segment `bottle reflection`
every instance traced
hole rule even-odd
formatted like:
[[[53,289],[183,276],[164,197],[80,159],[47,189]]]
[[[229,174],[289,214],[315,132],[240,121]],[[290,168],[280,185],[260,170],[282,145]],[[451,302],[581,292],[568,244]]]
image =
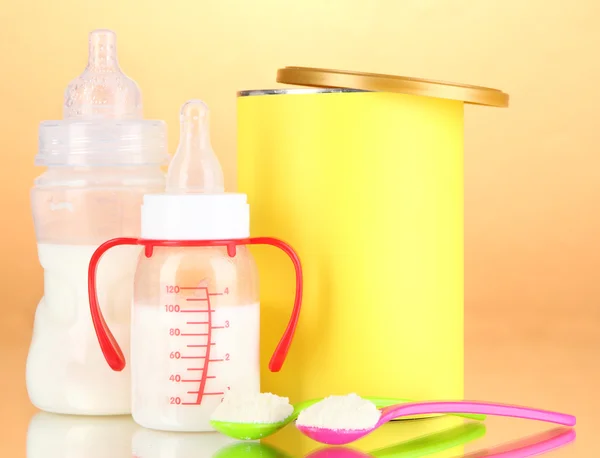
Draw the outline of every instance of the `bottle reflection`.
[[[131,458],[185,458],[212,457],[222,449],[239,441],[228,437],[216,432],[190,433],[180,433],[151,430],[138,427],[133,437]]]
[[[94,458],[131,458],[131,440],[134,432],[137,427],[130,416],[92,417],[50,414],[51,413],[42,412],[35,415],[30,422],[27,434],[27,458],[73,458],[77,457]]]
[[[157,431],[145,429],[136,424],[130,416],[104,416],[100,417],[63,415],[42,412],[35,415],[30,422],[27,434],[27,458],[192,458],[218,456],[222,458],[232,456],[265,457],[274,458],[287,456],[268,446],[252,442],[241,442],[218,433],[177,433]]]

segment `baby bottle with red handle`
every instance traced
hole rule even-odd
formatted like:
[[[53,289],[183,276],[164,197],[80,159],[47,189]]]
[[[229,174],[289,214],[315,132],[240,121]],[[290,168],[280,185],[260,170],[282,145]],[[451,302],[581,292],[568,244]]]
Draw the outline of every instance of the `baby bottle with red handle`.
[[[180,144],[168,170],[166,193],[145,195],[141,212],[141,238],[118,238],[107,241],[94,252],[89,267],[89,296],[91,313],[100,346],[109,365],[115,372],[131,366],[132,380],[132,415],[137,423],[147,428],[174,431],[212,431],[210,416],[228,391],[255,393],[260,391],[260,316],[258,271],[249,249],[249,245],[269,245],[282,249],[290,258],[296,273],[296,289],[290,292],[290,301],[294,303],[289,323],[270,361],[269,370],[280,371],[292,340],[300,311],[302,288],[302,273],[299,258],[292,248],[278,239],[267,237],[250,237],[250,211],[245,194],[224,193],[222,170],[210,144],[207,106],[202,101],[192,100],[182,106]],[[138,260],[135,276],[129,360],[104,320],[97,294],[96,273],[102,266],[104,253],[118,245],[142,246],[143,251]]]
[[[128,370],[117,374],[106,367],[89,315],[87,271],[91,255],[101,243],[112,237],[140,237],[140,206],[144,194],[164,191],[165,177],[160,167],[168,163],[166,128],[164,121],[143,119],[141,97],[138,85],[121,71],[117,57],[116,35],[108,30],[95,30],[89,34],[89,60],[84,72],[69,84],[64,94],[63,119],[42,122],[39,128],[39,152],[34,163],[47,169],[36,179],[31,195],[39,261],[44,270],[44,294],[37,307],[26,369],[27,390],[32,403],[39,409],[55,413],[85,415],[113,415],[130,413],[130,378]],[[128,351],[133,277],[140,247],[120,247],[107,256],[98,272],[98,292],[106,319],[124,347]]]

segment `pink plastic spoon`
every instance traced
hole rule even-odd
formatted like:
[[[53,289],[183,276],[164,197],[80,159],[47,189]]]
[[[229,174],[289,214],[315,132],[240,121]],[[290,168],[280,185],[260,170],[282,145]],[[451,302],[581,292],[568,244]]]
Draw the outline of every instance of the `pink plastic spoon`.
[[[568,426],[575,426],[576,418],[570,415],[524,407],[502,404],[472,401],[436,401],[432,402],[419,402],[394,405],[381,409],[381,417],[373,428],[358,430],[350,430],[332,429],[299,425],[296,426],[303,434],[318,442],[331,445],[344,445],[355,441],[369,434],[392,419],[405,416],[450,413],[462,413],[492,415],[543,421]]]

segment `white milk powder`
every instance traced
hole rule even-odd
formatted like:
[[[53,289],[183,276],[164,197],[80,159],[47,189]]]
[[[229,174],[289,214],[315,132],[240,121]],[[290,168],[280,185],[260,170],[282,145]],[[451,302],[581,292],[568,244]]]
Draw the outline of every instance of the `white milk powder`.
[[[379,420],[381,413],[374,404],[366,400],[355,394],[350,394],[343,396],[330,396],[302,411],[299,415],[296,423],[301,426],[315,427],[340,430],[360,430],[369,429],[375,426]]]
[[[278,396],[271,393],[261,393],[229,392],[225,397],[223,401],[213,413],[211,419],[219,421],[239,423],[274,423],[283,421],[293,413],[294,408],[289,402],[288,398]]]
[[[130,381],[128,365],[123,372],[114,372],[107,364],[101,352],[91,320],[88,293],[88,265],[96,246],[38,244],[39,259],[44,271],[44,295],[37,307],[33,335],[27,362],[26,375],[28,392],[31,400],[36,407],[49,412],[85,415],[124,414],[130,413]],[[134,273],[140,248],[135,246],[112,247],[102,258],[99,265],[97,280],[99,301],[108,325],[122,348],[125,355],[129,355],[130,314]]]
[[[132,413],[136,423],[148,428],[175,431],[215,431],[210,424],[210,417],[228,391],[252,393],[260,393],[260,362],[259,348],[260,308],[258,303],[237,306],[216,306],[210,314],[210,325],[207,313],[171,313],[162,307],[139,305],[134,306],[132,321],[131,354],[133,402]],[[191,302],[193,309],[200,310],[204,307],[198,302]],[[199,392],[205,376],[202,396]]]

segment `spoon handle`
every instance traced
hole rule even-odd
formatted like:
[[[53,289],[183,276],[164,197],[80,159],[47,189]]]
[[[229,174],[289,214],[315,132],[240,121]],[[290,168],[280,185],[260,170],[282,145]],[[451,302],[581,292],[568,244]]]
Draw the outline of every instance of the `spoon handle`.
[[[413,403],[418,402],[414,400],[402,399],[391,398],[371,397],[365,397],[364,399],[371,401],[379,409],[390,406],[400,404]],[[449,415],[479,421],[484,421],[487,417],[484,415],[477,414],[461,413],[453,412]],[[422,416],[415,416],[415,418],[426,418],[428,417]]]
[[[417,415],[430,414],[453,413],[458,412],[470,414],[479,414],[500,416],[536,420],[570,426],[576,425],[576,418],[571,415],[536,409],[505,404],[492,403],[475,401],[435,401],[433,402],[420,402],[404,404],[400,404],[382,409],[382,415],[380,419],[379,425],[398,417]]]

